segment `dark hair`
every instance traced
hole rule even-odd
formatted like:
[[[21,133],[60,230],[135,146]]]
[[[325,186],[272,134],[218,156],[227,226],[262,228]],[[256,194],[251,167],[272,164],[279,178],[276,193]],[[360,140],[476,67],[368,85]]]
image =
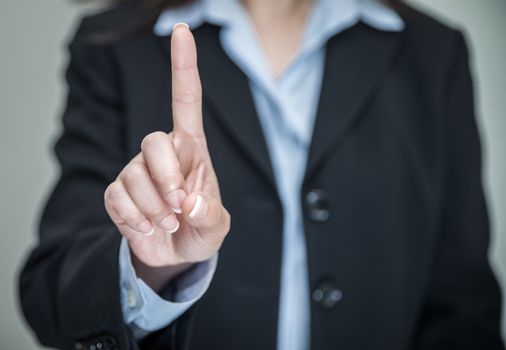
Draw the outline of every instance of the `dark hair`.
[[[126,9],[126,15],[122,15],[120,20],[111,22],[109,27],[94,31],[88,34],[85,39],[89,42],[96,45],[106,45],[123,39],[140,31],[145,30],[153,26],[161,12],[165,9],[170,7],[174,8],[189,4],[195,0],[110,0],[109,3],[113,8],[122,7]],[[82,0],[83,2],[88,0]]]

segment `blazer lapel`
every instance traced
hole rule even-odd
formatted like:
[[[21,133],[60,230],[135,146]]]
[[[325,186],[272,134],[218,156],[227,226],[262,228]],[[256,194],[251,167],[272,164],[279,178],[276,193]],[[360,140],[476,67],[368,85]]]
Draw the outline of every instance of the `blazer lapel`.
[[[199,69],[203,90],[203,100],[205,108],[215,111],[222,124],[245,154],[257,167],[265,178],[274,189],[276,188],[272,165],[263,133],[252,97],[246,76],[242,72],[228,57],[221,47],[219,40],[219,28],[211,25],[205,25],[194,31],[198,52]],[[167,56],[167,61],[170,66],[170,40],[166,37],[159,37],[159,42],[164,52]]]
[[[380,84],[382,78],[387,71],[401,40],[402,32],[385,32],[373,29],[364,24],[360,23],[350,29],[335,36],[328,43],[320,100],[308,160],[305,179],[305,184],[323,162],[329,152],[341,142],[349,129],[360,115],[361,110],[366,107],[368,100]]]

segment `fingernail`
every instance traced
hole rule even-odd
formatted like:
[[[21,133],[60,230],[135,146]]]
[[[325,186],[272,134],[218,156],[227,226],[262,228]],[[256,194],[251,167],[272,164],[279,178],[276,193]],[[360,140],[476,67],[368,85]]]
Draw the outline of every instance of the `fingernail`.
[[[144,236],[148,237],[149,236],[153,235],[155,231],[155,230],[154,226],[149,232],[145,233],[144,232]]]
[[[206,210],[207,210],[207,205],[200,194],[196,198],[194,206],[189,215],[190,218],[195,218],[195,217],[204,215]]]
[[[186,196],[186,194],[183,190],[179,189],[178,189],[166,195],[166,199],[174,213],[178,214],[182,213],[181,207],[184,200]]]
[[[178,22],[180,23],[176,23],[173,27],[173,31],[179,26],[183,26],[187,28],[188,30],[189,28],[188,24],[183,22]]]
[[[176,226],[171,230],[166,230],[167,233],[172,234],[178,231],[180,226],[180,225],[179,221],[176,221]]]
[[[171,232],[171,233],[176,231],[178,229],[179,225],[179,223],[177,219],[174,215],[170,215],[162,220],[159,225],[160,227],[166,231]]]
[[[144,233],[146,235],[150,235],[154,233],[154,228],[150,221],[149,220],[145,220],[140,224],[136,227],[138,228],[140,232]]]

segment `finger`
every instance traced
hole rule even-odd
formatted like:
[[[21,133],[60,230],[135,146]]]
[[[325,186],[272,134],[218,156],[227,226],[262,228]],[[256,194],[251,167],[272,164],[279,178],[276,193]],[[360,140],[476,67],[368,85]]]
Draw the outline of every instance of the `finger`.
[[[133,230],[142,233],[146,235],[150,235],[154,233],[154,227],[144,214],[138,209],[129,195],[121,181],[117,180],[109,185],[105,193],[105,205],[109,215],[114,223],[118,226],[125,225],[125,224]]]
[[[219,201],[214,198],[199,192],[190,193],[183,204],[183,215],[190,225],[199,230],[205,240],[211,243],[221,242],[230,229],[230,216],[228,212]]]
[[[163,132],[155,132],[146,136],[142,142],[141,147],[145,161],[152,179],[157,187],[159,192],[167,202],[175,213],[181,213],[181,207],[186,195],[183,189],[185,182],[180,169],[180,165],[174,150],[172,142],[167,134]]]
[[[173,117],[174,133],[200,137],[204,135],[202,117],[202,99],[201,84],[197,64],[197,58],[196,45],[192,34],[187,25],[183,23],[175,24],[171,39],[171,56],[172,78],[172,99]]]
[[[138,209],[157,226],[171,233],[176,231],[179,227],[179,223],[176,217],[160,196],[156,188],[144,163],[137,161],[131,161],[119,176],[124,185],[127,192],[130,196]]]

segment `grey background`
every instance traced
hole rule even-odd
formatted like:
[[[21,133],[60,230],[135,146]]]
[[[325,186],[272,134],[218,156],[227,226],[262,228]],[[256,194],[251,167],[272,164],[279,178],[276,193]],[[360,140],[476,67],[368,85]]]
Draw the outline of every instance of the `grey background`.
[[[41,205],[56,175],[55,161],[51,151],[53,141],[59,130],[59,120],[65,94],[65,85],[62,80],[62,69],[66,61],[65,45],[82,13],[94,10],[96,4],[79,5],[63,0],[40,1],[16,0],[0,0],[0,118],[0,232],[2,239],[0,246],[0,349],[40,349],[20,317],[16,294],[19,265],[27,250],[35,241],[35,229]],[[428,10],[440,18],[465,30],[470,41],[478,104],[478,116],[483,138],[485,157],[485,183],[491,214],[493,234],[490,258],[502,284],[506,285],[506,120],[504,116],[506,109],[506,7],[506,0],[413,0],[410,2]],[[506,330],[503,321],[503,335]]]

